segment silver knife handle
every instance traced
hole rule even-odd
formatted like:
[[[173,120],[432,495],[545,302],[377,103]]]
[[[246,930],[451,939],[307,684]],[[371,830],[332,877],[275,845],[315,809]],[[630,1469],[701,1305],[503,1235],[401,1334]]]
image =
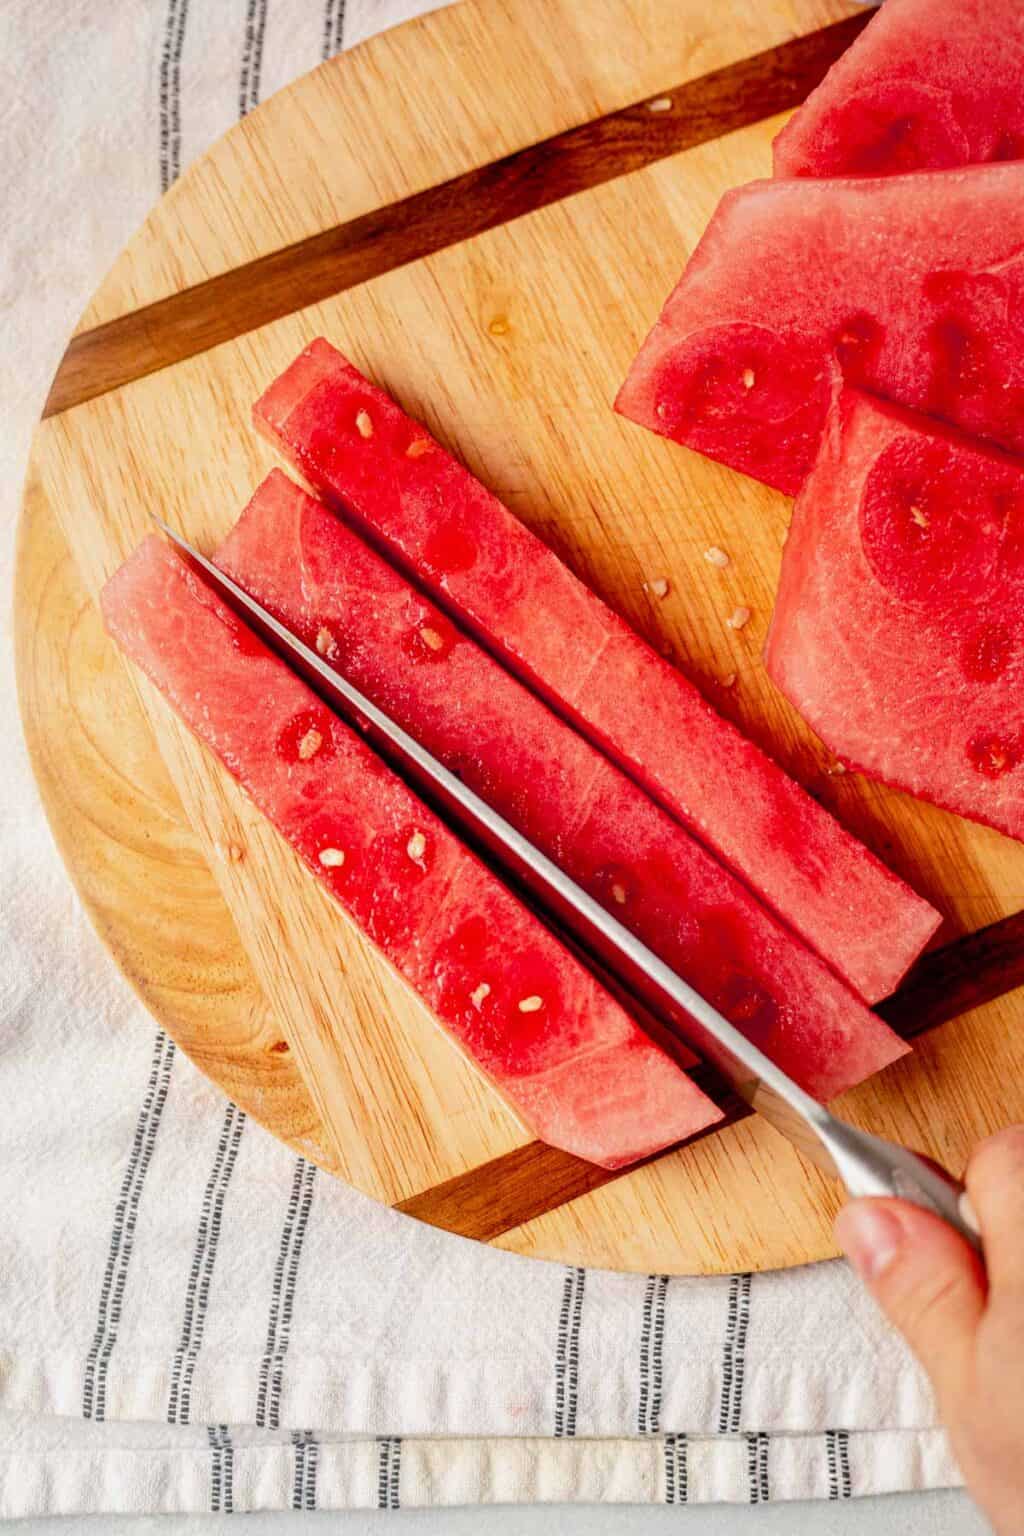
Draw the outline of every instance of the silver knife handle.
[[[822,1133],[840,1175],[851,1197],[899,1197],[941,1217],[978,1252],[982,1252],[980,1229],[963,1184],[929,1158],[833,1119],[827,1130]]]

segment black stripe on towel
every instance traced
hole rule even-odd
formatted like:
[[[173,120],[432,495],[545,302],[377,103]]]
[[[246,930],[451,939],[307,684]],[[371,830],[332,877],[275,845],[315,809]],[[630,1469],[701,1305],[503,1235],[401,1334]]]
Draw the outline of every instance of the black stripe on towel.
[[[292,1493],[292,1509],[297,1510],[312,1510],[316,1508],[317,1494],[317,1475],[319,1446],[312,1431],[308,1429],[304,1431],[293,1431],[291,1437],[294,1453],[294,1469]]]
[[[166,192],[179,175],[181,167],[181,67],[189,0],[168,0],[159,71],[159,163],[161,192]]]
[[[343,35],[346,4],[346,0],[326,0],[322,49],[322,58],[324,61],[343,51]]]
[[[684,1504],[688,1502],[688,1445],[686,1433],[667,1435],[664,1440],[665,1500],[666,1504]]]
[[[167,1419],[170,1424],[187,1424],[190,1419],[192,1382],[203,1335],[214,1267],[220,1236],[224,1204],[236,1161],[246,1116],[232,1102],[227,1107],[210,1174],[205,1187],[191,1265],[187,1283],[181,1334],[173,1360]]]
[[[224,1424],[207,1426],[207,1438],[211,1453],[210,1488],[210,1510],[214,1513],[233,1513],[233,1460],[234,1450],[228,1426]]]
[[[770,1501],[770,1490],[768,1470],[769,1436],[764,1432],[746,1434],[749,1499],[750,1504],[758,1504]]]
[[[378,1439],[378,1472],[377,1505],[379,1509],[396,1510],[400,1508],[399,1487],[401,1463],[401,1439],[397,1437],[383,1437]]]
[[[848,1499],[852,1497],[852,1483],[849,1456],[849,1433],[844,1430],[828,1430],[825,1437],[829,1488],[828,1496],[830,1500]]]
[[[273,1278],[265,1348],[260,1367],[257,1392],[256,1423],[258,1427],[276,1429],[280,1427],[280,1404],[285,1356],[288,1349],[300,1261],[315,1188],[315,1166],[300,1157],[296,1162]]]
[[[556,1437],[570,1437],[575,1435],[576,1429],[579,1382],[579,1348],[585,1287],[585,1271],[578,1266],[566,1270],[559,1312],[555,1365],[555,1423],[554,1432]]]
[[[83,1388],[83,1418],[104,1420],[106,1387],[110,1357],[116,1343],[134,1240],[138,1210],[168,1092],[175,1051],[174,1042],[161,1029],[156,1036],[143,1104],[138,1116],[116,1207],[102,1283],[95,1331],[85,1364]]]
[[[662,1367],[665,1324],[665,1304],[669,1277],[652,1275],[648,1277],[645,1291],[641,1335],[637,1426],[639,1434],[656,1433],[660,1427],[662,1387]]]
[[[268,0],[248,0],[239,86],[239,118],[244,117],[259,104],[262,61],[268,6]]]
[[[735,1433],[739,1431],[741,1420],[746,1344],[750,1318],[751,1274],[745,1273],[732,1276],[730,1280],[725,1335],[723,1346],[721,1391],[719,1421],[719,1433]]]

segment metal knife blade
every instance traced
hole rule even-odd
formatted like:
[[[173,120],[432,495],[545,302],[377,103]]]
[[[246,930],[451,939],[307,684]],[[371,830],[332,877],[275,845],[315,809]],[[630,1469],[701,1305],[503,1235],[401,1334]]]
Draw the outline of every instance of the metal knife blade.
[[[827,1172],[835,1173],[835,1164],[812,1127],[815,1118],[828,1113],[687,982],[385,712],[286,627],[256,599],[154,513],[153,520],[214,590],[333,708],[357,727],[431,804],[526,885],[557,922],[563,923],[647,1005],[667,1021],[692,1048],[711,1062],[742,1097]]]

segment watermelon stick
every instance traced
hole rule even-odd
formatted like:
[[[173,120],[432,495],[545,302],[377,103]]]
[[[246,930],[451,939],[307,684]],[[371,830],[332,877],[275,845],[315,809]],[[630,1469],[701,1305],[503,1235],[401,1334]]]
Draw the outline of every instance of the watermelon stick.
[[[101,601],[107,626],[125,652],[165,695],[191,730],[223,763],[350,918],[434,1012],[458,1047],[481,1070],[528,1127],[545,1142],[607,1167],[620,1167],[693,1135],[721,1118],[721,1112],[601,985],[363,742],[157,538],[147,540],[105,586]]]
[[[434,598],[652,795],[749,887],[756,896],[869,1002],[890,993],[935,929],[940,917],[707,703],[684,676],[665,662],[573,575],[559,559],[401,409],[321,338],[305,350],[257,403],[254,421],[319,492],[426,587]]]
[[[827,1100],[904,1053],[907,1047],[664,810],[443,614],[346,525],[277,470],[260,487],[215,558],[221,568],[333,665],[554,861],[816,1097]]]

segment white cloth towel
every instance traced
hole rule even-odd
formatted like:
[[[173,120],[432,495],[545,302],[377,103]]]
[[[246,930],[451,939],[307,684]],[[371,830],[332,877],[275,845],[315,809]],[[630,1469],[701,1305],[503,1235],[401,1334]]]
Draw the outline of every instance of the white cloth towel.
[[[5,611],[3,667],[0,1037],[0,1516],[559,1499],[657,1501],[829,1498],[957,1482],[924,1380],[841,1265],[705,1282],[617,1276],[518,1260],[412,1224],[314,1171],[221,1098],[157,1029],[116,974],[84,920],[46,832],[16,725],[9,617]],[[335,50],[427,6],[411,0],[307,0],[126,0],[98,7],[84,0],[8,0],[0,9],[2,293],[7,358],[2,456],[3,590],[9,591],[17,501],[30,432],[68,332],[99,277],[166,182],[246,108]],[[172,97],[160,103],[161,63],[169,58]]]

